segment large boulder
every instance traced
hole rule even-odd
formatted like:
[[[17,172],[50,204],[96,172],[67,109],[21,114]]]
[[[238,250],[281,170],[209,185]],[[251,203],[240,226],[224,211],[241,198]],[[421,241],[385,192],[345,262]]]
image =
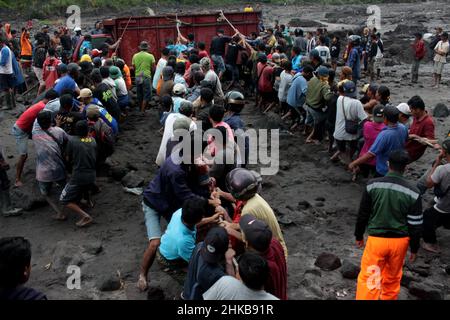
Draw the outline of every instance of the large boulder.
[[[442,103],[438,103],[433,110],[433,117],[440,118],[445,118],[449,116],[450,114],[448,107],[444,104]]]
[[[422,282],[414,282],[414,281],[410,283],[409,288],[409,293],[421,299],[426,300],[442,300],[444,299],[443,290],[437,286],[438,285]]]
[[[32,210],[47,206],[48,204],[44,197],[40,194],[41,193],[34,188],[21,187],[21,188],[12,189],[11,193],[11,197],[14,203],[22,208],[27,211],[32,211]]]
[[[327,271],[331,271],[337,269],[342,266],[341,265],[341,260],[335,255],[331,253],[323,253],[318,256],[318,257],[315,262],[315,266],[316,266],[323,270]]]
[[[130,171],[128,168],[120,166],[115,166],[110,169],[110,176],[116,181],[121,181]]]
[[[122,284],[118,276],[118,275],[115,274],[113,275],[100,276],[96,283],[96,287],[101,291],[114,291],[119,290],[122,286]]]
[[[360,270],[360,266],[352,261],[346,260],[344,260],[341,268],[340,271],[343,277],[347,279],[355,279],[358,277]]]

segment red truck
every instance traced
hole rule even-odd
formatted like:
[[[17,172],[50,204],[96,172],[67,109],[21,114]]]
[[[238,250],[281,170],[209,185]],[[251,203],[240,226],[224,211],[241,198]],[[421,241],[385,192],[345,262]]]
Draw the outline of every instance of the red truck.
[[[205,42],[207,50],[212,39],[216,34],[217,29],[223,29],[227,35],[232,35],[234,32],[227,22],[219,20],[220,12],[215,13],[199,14],[162,15],[143,17],[128,17],[104,20],[103,23],[107,34],[99,35],[93,35],[93,48],[99,48],[107,38],[112,38],[114,42],[125,32],[117,54],[130,66],[133,55],[138,51],[138,47],[141,41],[147,41],[150,45],[150,50],[157,60],[160,56],[160,49],[166,46],[165,40],[170,39],[175,40],[177,37],[176,22],[176,18],[181,21],[180,31],[185,37],[190,33],[194,33],[196,42]],[[243,34],[248,35],[252,32],[258,32],[261,19],[261,11],[255,12],[225,12],[224,14],[231,23]],[[78,55],[80,46],[83,39],[79,40],[73,55],[74,62],[78,60]]]

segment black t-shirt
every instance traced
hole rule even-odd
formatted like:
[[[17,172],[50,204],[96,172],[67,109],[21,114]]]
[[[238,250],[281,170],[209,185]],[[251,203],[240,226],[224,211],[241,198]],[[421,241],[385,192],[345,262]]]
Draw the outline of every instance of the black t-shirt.
[[[43,68],[43,65],[46,59],[47,50],[43,47],[38,47],[40,48],[36,48],[33,58],[33,66],[37,68]]]
[[[66,155],[72,160],[73,166],[73,174],[71,178],[70,183],[78,186],[87,185],[95,183],[96,175],[96,148],[97,146],[94,138],[88,137],[83,138],[76,136],[74,136],[69,139],[66,150]]]
[[[114,98],[112,92],[110,88],[107,84],[103,83],[100,83],[96,88],[93,93],[94,97],[100,100],[103,106],[113,118],[119,121],[120,117],[120,108],[117,102]]]
[[[243,47],[238,44],[234,43],[229,43],[227,51],[225,60],[227,64],[232,65],[232,66],[236,65],[239,53],[239,51],[243,49]]]
[[[62,48],[63,46],[63,50],[70,51],[72,48],[72,41],[70,36],[68,35],[63,35],[60,37]]]
[[[219,55],[223,56],[225,52],[225,49],[226,43],[230,42],[232,38],[228,36],[224,36],[220,37],[214,37],[211,43],[210,52],[211,55]]]
[[[201,254],[201,251],[204,245],[204,242],[200,242],[194,250],[189,263],[188,271],[184,286],[183,297],[186,300],[203,300],[202,295],[218,280],[223,276],[226,275],[223,267],[219,264],[211,264],[204,261]]]
[[[41,39],[45,42],[45,47],[48,48],[50,47],[50,37],[48,33],[40,32],[38,32],[35,37],[36,40]]]
[[[340,50],[340,44],[339,42],[335,44],[331,44],[330,53],[330,54],[332,58],[337,58],[335,59],[339,58]]]
[[[31,288],[26,287],[22,286],[18,286],[18,287],[11,289],[0,289],[0,300],[10,300],[8,301],[15,300],[47,300],[47,296],[42,293]]]

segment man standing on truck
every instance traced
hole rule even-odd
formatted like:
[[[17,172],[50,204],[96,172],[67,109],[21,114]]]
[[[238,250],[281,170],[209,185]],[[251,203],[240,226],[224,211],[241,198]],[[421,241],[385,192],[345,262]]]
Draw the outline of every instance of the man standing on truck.
[[[153,55],[148,52],[149,48],[148,42],[142,41],[139,47],[140,52],[135,54],[132,59],[133,69],[134,67],[135,72],[137,91],[137,97],[142,113],[144,113],[147,105],[151,98],[152,89],[151,86],[151,77],[155,70],[155,59]]]
[[[225,36],[223,30],[217,30],[217,36],[212,39],[211,44],[210,51],[211,57],[217,73],[221,80],[222,76],[226,69],[224,59],[223,57],[225,53],[225,47],[227,43],[231,42],[232,37],[228,36]]]

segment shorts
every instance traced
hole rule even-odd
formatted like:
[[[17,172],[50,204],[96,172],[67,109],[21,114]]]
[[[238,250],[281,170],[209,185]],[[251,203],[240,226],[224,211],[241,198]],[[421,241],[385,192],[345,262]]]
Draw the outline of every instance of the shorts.
[[[6,91],[15,87],[14,78],[14,74],[0,74],[0,91]]]
[[[433,69],[435,74],[441,75],[443,71],[444,63],[440,62],[434,61],[434,67]]]
[[[217,73],[224,72],[225,72],[226,69],[224,60],[222,56],[218,55],[212,55],[211,58],[212,60]]]
[[[160,218],[161,218],[160,214],[153,209],[148,206],[143,202],[142,205],[145,218],[145,223],[147,231],[148,238],[149,240],[160,239],[162,235],[162,232],[160,222]]]
[[[333,58],[332,56],[331,61],[332,64],[337,64],[338,60],[338,58]]]
[[[28,151],[28,146],[29,134],[20,129],[18,126],[14,125],[12,129],[12,133],[16,140],[16,145],[19,155],[27,155]]]
[[[53,182],[44,182],[38,181],[38,185],[40,192],[43,196],[47,196],[50,194],[53,184]],[[61,180],[61,181],[56,182],[56,184],[59,188],[59,186],[64,186],[64,185],[66,181],[65,180]]]
[[[316,125],[325,121],[326,121],[327,117],[328,117],[328,113],[326,112],[317,111],[317,110],[307,106],[307,110],[308,114],[312,117],[314,125]]]
[[[40,85],[45,85],[45,82],[43,78],[43,69],[41,68],[33,67],[33,70],[38,80]]]
[[[376,70],[381,69],[382,59],[383,58],[374,58],[374,61],[373,66],[374,70]]]
[[[160,252],[159,247],[156,254],[156,255],[158,263],[164,267],[173,270],[181,269],[186,267],[188,266],[188,262],[187,262],[181,258],[180,258],[173,260],[169,260],[164,257]]]
[[[339,151],[343,153],[347,151],[347,147],[350,149],[357,150],[358,140],[337,140],[335,139],[336,144]]]
[[[81,185],[76,185],[69,182],[70,183],[67,183],[62,192],[59,200],[62,205],[66,205],[70,203],[77,203],[81,201],[84,195],[88,194],[91,189],[93,188],[93,184]]]
[[[137,91],[137,100],[140,102],[138,103],[142,103],[142,101],[150,101],[152,97],[151,78],[144,78],[142,83],[136,85]]]

